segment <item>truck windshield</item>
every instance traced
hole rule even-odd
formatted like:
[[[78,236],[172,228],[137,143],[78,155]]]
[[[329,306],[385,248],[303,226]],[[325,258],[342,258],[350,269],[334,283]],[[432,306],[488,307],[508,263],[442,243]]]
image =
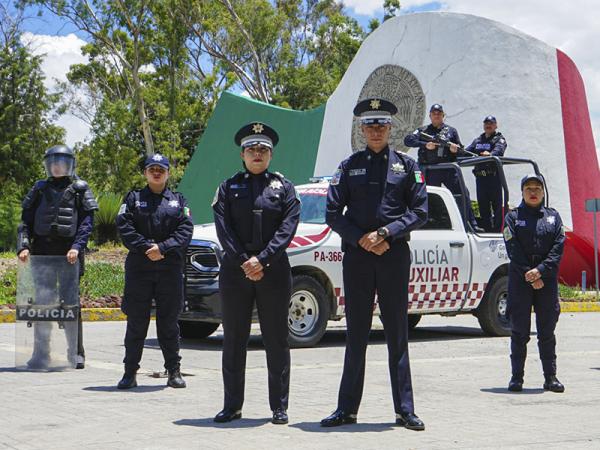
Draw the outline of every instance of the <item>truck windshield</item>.
[[[298,190],[301,202],[301,211],[300,222],[315,224],[325,224],[326,220],[325,216],[326,210],[326,199],[327,189],[311,189],[307,190]]]

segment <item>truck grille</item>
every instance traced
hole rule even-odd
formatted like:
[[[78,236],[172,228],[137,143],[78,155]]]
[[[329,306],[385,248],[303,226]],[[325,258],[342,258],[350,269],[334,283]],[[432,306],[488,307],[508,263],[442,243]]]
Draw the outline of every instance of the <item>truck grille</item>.
[[[200,283],[208,280],[212,280],[218,276],[219,270],[218,247],[213,242],[201,242],[195,241],[188,248],[186,258],[186,278],[188,283]]]

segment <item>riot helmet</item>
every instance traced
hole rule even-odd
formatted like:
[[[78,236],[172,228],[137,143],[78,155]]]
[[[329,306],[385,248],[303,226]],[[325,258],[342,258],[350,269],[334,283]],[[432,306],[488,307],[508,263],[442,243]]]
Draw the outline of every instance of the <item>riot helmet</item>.
[[[75,166],[75,157],[72,149],[65,145],[56,145],[46,150],[44,157],[44,165],[48,178],[73,177]]]

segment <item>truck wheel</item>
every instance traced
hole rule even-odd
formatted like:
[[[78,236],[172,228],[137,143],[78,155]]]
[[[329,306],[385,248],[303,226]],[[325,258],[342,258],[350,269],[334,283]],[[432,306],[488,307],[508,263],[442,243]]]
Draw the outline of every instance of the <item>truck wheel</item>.
[[[409,314],[408,317],[408,329],[411,330],[415,328],[420,321],[423,315],[419,314]]]
[[[292,294],[289,305],[288,325],[289,331],[288,341],[291,348],[311,347],[317,344],[325,333],[330,315],[331,306],[324,288],[315,278],[305,275],[298,275],[293,277],[293,285]]]
[[[179,321],[180,333],[181,338],[186,338],[201,339],[206,338],[212,334],[219,327],[218,323],[195,321]]]
[[[495,336],[510,336],[511,332],[509,320],[506,313],[507,309],[508,285],[508,276],[501,276],[494,281],[477,310],[475,314],[483,331],[488,335]]]

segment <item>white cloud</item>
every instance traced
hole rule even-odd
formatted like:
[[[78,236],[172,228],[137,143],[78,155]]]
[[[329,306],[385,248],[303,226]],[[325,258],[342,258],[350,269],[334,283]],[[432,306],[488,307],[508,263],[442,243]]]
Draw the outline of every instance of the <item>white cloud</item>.
[[[352,10],[359,15],[372,15],[382,10],[383,0],[343,0],[343,5]]]
[[[67,81],[66,75],[71,65],[87,62],[87,58],[82,55],[81,47],[87,43],[72,33],[66,36],[57,36],[34,34],[26,31],[22,36],[22,42],[29,47],[34,54],[43,56],[41,68],[45,75],[44,85],[51,92],[56,91],[57,80],[62,82]],[[58,119],[56,123],[67,131],[66,143],[71,146],[86,139],[89,133],[89,126],[82,120],[70,114],[65,114]]]

